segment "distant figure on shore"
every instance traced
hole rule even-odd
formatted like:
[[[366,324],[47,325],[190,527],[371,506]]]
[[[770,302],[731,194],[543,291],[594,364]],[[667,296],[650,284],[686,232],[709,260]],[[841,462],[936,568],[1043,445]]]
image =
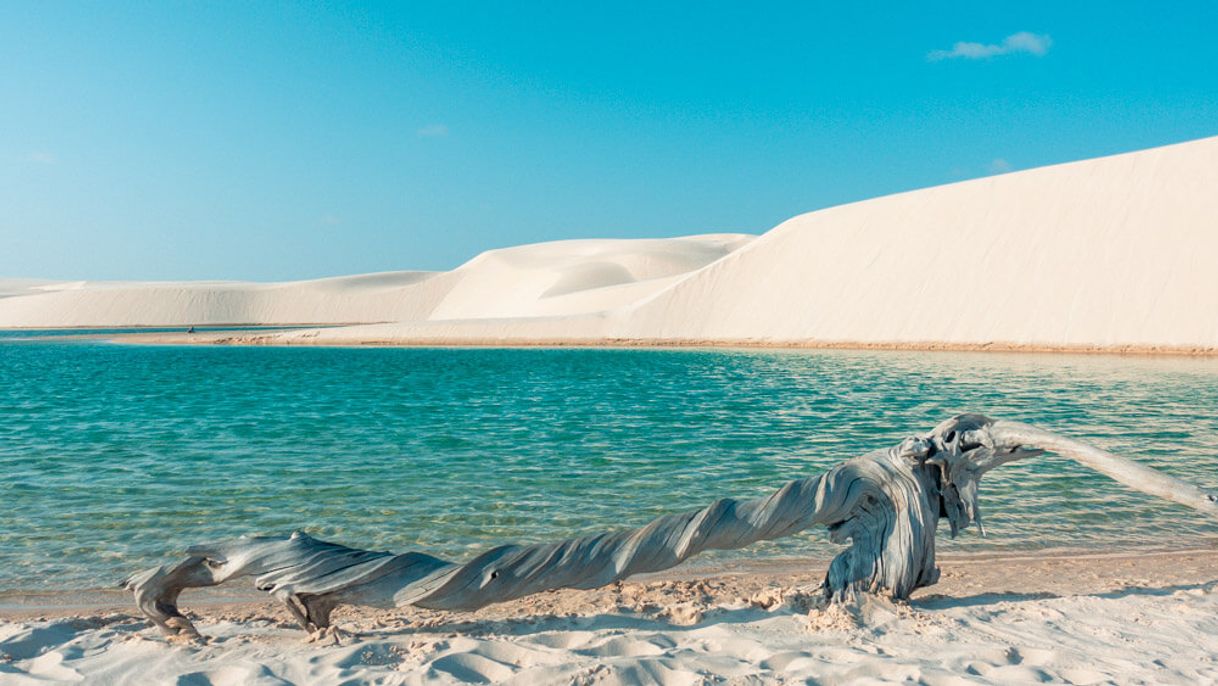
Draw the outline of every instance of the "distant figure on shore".
[[[194,334],[195,332],[195,328],[192,324],[188,329],[186,333],[189,334]]]

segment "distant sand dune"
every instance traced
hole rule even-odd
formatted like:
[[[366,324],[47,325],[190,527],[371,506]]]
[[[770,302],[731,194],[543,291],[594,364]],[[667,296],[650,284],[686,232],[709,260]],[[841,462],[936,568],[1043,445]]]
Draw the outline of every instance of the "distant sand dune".
[[[257,337],[260,343],[585,343],[625,341],[635,344],[722,343],[1012,349],[1218,351],[1218,137],[1148,150],[1019,172],[888,196],[800,215],[759,236],[720,234],[649,240],[568,240],[487,251],[449,273],[402,272],[280,284],[216,283],[138,284],[0,284],[0,327],[175,325],[219,323],[360,325]]]
[[[334,324],[575,315],[618,308],[652,294],[676,276],[703,267],[752,239],[743,234],[717,234],[668,239],[558,241],[487,251],[451,272],[391,272],[280,283],[220,282],[62,282],[11,279],[0,282],[0,327],[168,326],[219,324]]]
[[[544,316],[565,316],[607,311],[627,306],[667,286],[672,278],[700,269],[748,243],[752,237],[740,234],[714,234],[670,239],[608,240],[575,240],[551,242],[487,251],[452,272],[457,278],[453,287],[426,319],[437,321],[447,320],[525,318]]]
[[[231,323],[273,324],[292,323],[334,323],[405,320],[424,317],[445,291],[443,275],[423,272],[395,272],[276,284],[262,284],[235,282],[178,282],[156,283],[113,282],[79,282],[42,285],[0,300],[0,326],[15,327],[148,326],[176,326]]]

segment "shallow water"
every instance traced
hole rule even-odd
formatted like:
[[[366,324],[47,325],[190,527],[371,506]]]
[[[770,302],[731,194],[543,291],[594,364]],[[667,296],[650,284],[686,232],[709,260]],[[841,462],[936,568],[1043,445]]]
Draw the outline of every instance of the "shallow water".
[[[136,346],[77,340],[28,340],[29,332],[0,333],[0,590],[107,587],[136,569],[170,560],[187,544],[246,533],[279,533],[299,528],[358,547],[426,551],[461,558],[502,541],[528,542],[644,523],[654,515],[701,506],[718,497],[751,497],[849,457],[927,430],[954,413],[973,411],[1040,424],[1161,468],[1209,488],[1218,488],[1218,359],[903,352],[537,349],[384,349]],[[1113,548],[1214,545],[1218,529],[1183,507],[1154,500],[1055,457],[1000,469],[983,483],[982,504],[990,538],[969,531],[943,549],[958,552],[1064,547]],[[820,531],[716,556],[826,556],[838,550]]]

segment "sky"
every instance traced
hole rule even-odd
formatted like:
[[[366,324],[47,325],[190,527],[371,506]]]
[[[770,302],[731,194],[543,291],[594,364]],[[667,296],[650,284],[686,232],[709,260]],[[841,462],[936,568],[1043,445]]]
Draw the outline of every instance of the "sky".
[[[716,3],[505,3],[45,2],[0,2],[0,276],[64,279],[293,279],[403,269],[450,269],[488,248],[559,239],[663,237],[712,232],[760,233],[799,213],[903,190],[1218,135],[1218,2]]]

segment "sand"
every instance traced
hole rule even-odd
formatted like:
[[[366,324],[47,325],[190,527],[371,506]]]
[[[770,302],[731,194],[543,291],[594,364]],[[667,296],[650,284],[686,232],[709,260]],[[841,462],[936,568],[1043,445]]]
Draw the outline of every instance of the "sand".
[[[744,234],[711,234],[667,239],[619,239],[558,241],[487,251],[450,272],[391,272],[282,283],[220,282],[58,282],[23,279],[0,280],[0,328],[109,327],[147,327],[217,325],[351,324],[385,322],[566,316],[614,310],[656,292],[683,275],[714,262],[753,239]]]
[[[1011,346],[1215,348],[1218,342],[1218,291],[1218,179],[1218,137],[1150,150],[1024,171],[874,199],[798,216],[635,308],[628,318],[627,336],[910,344],[959,344]]]
[[[593,591],[556,591],[466,614],[416,610],[386,611],[344,609],[336,616],[346,635],[338,646],[309,643],[281,609],[269,602],[199,602],[199,626],[211,639],[204,647],[171,647],[128,607],[0,609],[0,684],[64,682],[178,684],[387,683],[645,684],[892,683],[963,684],[969,683],[1190,684],[1218,682],[1218,550],[1193,551],[947,558],[941,583],[902,605],[873,599],[851,612],[818,608],[810,594],[825,566],[817,561],[771,561],[729,571],[684,570]]]
[[[877,198],[800,215],[755,238],[742,234],[714,234],[667,239],[557,241],[489,251],[452,271],[388,273],[278,284],[220,283],[0,283],[0,327],[38,327],[233,324],[347,324],[351,326],[224,338],[224,342],[280,344],[739,345],[1218,354],[1218,269],[1218,141],[1217,137],[1119,155],[1035,169]],[[206,342],[170,336],[159,342]]]

